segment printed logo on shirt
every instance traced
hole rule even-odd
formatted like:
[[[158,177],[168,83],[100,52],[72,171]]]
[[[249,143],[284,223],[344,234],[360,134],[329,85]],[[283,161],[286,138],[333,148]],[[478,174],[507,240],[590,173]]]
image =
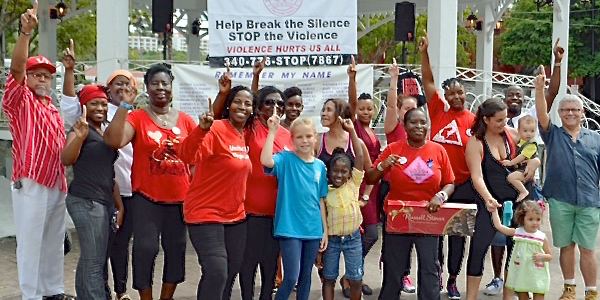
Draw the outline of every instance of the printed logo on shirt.
[[[462,139],[457,125],[456,120],[452,120],[450,123],[443,128],[434,136],[432,140],[436,142],[456,145],[463,146]]]
[[[321,175],[321,171],[317,170],[315,170],[315,174],[314,181],[315,183],[319,183],[320,181]]]
[[[248,160],[249,158],[248,153],[249,149],[247,146],[229,145],[229,149],[233,157],[237,158],[241,160]]]
[[[435,174],[428,166],[426,162],[419,156],[404,170],[405,174],[415,182],[418,184],[420,184]]]

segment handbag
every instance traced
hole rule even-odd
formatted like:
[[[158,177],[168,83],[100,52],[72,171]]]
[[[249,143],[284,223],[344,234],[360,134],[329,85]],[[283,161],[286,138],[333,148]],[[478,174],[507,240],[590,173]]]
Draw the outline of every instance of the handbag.
[[[65,231],[64,246],[64,255],[66,255],[71,251],[72,247],[72,241],[71,232],[68,230]]]

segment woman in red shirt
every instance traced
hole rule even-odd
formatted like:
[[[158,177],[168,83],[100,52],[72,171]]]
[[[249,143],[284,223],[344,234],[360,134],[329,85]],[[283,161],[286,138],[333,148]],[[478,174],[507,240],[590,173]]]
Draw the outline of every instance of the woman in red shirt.
[[[404,125],[407,133],[407,140],[389,144],[373,164],[376,168],[371,168],[366,172],[367,182],[372,183],[382,178],[384,174],[390,174],[390,191],[384,204],[384,211],[388,214],[387,199],[417,201],[429,201],[428,208],[431,213],[437,212],[445,199],[454,191],[454,177],[448,156],[442,146],[427,140],[427,116],[422,110],[414,109],[408,111],[405,115]],[[438,236],[407,234],[394,234],[385,232],[383,255],[383,260],[386,265],[391,266],[384,275],[383,285],[379,297],[381,299],[397,299],[402,286],[402,276],[408,266],[409,253],[415,243],[419,259],[418,270],[419,299],[440,299],[437,274],[438,270],[437,257]]]
[[[427,50],[428,46],[428,38],[425,34],[419,45],[419,49],[422,55],[422,77],[431,123],[431,140],[442,145],[447,152],[456,178],[456,190],[448,202],[467,203],[475,203],[476,196],[471,184],[469,171],[465,157],[466,145],[471,135],[471,128],[475,119],[475,115],[464,107],[466,96],[465,88],[462,82],[456,78],[451,78],[441,83],[444,91],[444,100],[436,88]],[[459,236],[449,236],[448,255],[448,271],[449,275],[446,287],[449,299],[461,299],[460,293],[457,288],[456,279],[460,271],[464,254],[466,238]],[[442,287],[443,245],[443,237],[441,237],[439,246],[440,274],[440,290]]]
[[[183,162],[177,155],[177,149],[186,136],[196,127],[196,123],[190,116],[171,107],[171,97],[173,76],[168,66],[164,64],[158,64],[151,67],[143,77],[149,96],[148,107],[130,112],[135,96],[135,91],[131,88],[118,91],[121,99],[119,108],[105,132],[104,139],[110,147],[119,149],[131,142],[134,150],[131,176],[133,196],[132,200],[132,210],[134,239],[132,259],[133,269],[133,287],[139,292],[141,300],[152,299],[152,282],[155,260],[159,250],[159,239],[165,255],[161,299],[171,299],[178,284],[184,281],[185,265],[186,228],[183,221],[182,206],[190,181],[190,172],[189,165]]]
[[[273,115],[276,110],[279,116],[284,108],[284,95],[280,90],[272,86],[265,86],[258,92],[255,119],[251,128],[245,131],[246,142],[249,149],[249,155],[252,166],[252,173],[248,179],[248,184],[246,190],[245,206],[247,223],[247,237],[242,266],[240,270],[240,283],[242,299],[247,300],[254,299],[254,286],[257,268],[260,264],[261,276],[261,291],[258,299],[264,300],[272,298],[272,291],[274,287],[279,251],[279,241],[273,237],[273,224],[278,191],[277,178],[273,176],[267,176],[260,161],[260,156],[268,134],[267,120]],[[289,131],[282,127],[277,132],[274,143],[273,153],[293,149]]]
[[[247,179],[252,169],[244,131],[249,129],[253,123],[254,93],[244,86],[237,86],[232,89],[227,98],[221,120],[214,120],[212,104],[209,99],[209,112],[202,115],[199,124],[181,144],[178,153],[184,162],[196,165],[195,173],[184,203],[184,218],[188,226],[190,239],[196,251],[203,272],[198,287],[197,299],[230,299],[233,281],[241,266],[246,242],[246,213],[244,205]]]

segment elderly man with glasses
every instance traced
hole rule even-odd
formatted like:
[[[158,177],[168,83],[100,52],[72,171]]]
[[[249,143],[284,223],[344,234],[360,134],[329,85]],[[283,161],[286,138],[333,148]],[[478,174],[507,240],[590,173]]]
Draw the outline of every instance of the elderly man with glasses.
[[[13,138],[12,151],[14,162],[12,174],[12,196],[17,243],[17,262],[19,281],[23,299],[69,299],[73,297],[64,295],[64,269],[65,195],[67,191],[65,168],[59,159],[65,143],[65,134],[63,122],[58,110],[52,103],[52,99],[48,96],[55,67],[48,59],[42,56],[28,57],[30,36],[37,25],[37,1],[33,7],[20,16],[21,28],[13,54],[9,75],[6,81],[2,106],[9,121],[9,129]]]
[[[559,101],[558,110],[562,126],[551,124],[548,112],[553,103],[544,98],[545,75],[536,76],[536,106],[541,136],[546,146],[547,151],[546,180],[542,192],[549,202],[550,220],[552,231],[553,246],[560,248],[560,265],[564,280],[564,289],[560,300],[576,300],[575,281],[575,249],[577,244],[580,254],[580,270],[585,280],[585,300],[597,300],[596,282],[598,274],[597,261],[595,253],[600,222],[600,191],[598,183],[600,179],[600,134],[581,126],[584,112],[582,99],[574,95],[567,95]]]

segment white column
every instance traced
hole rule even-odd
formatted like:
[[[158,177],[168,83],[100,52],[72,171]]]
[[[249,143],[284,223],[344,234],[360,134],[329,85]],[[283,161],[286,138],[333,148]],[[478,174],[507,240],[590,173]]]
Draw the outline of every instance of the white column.
[[[492,93],[492,81],[493,59],[493,38],[495,26],[494,15],[492,8],[492,3],[487,3],[480,14],[479,18],[483,20],[482,30],[477,32],[476,68],[483,71],[482,82],[476,82],[476,92],[478,95],[482,95],[481,102],[493,96]]]
[[[129,1],[117,0],[104,0],[100,1],[96,1],[97,5],[97,82],[104,83],[111,73],[118,69],[128,69],[128,51]]]
[[[200,15],[202,11],[196,10],[187,10],[188,21],[187,30],[186,43],[187,41],[187,58],[189,62],[196,61],[200,61],[200,49],[199,51],[200,43],[200,38],[197,36],[192,34],[192,24]]]
[[[38,23],[39,39],[38,50],[38,54],[46,56],[50,60],[55,63],[58,59],[57,55],[57,51],[56,32],[57,24],[60,20],[50,20],[49,6],[55,6],[55,0],[40,0],[38,3]]]
[[[561,70],[561,79],[559,91],[551,109],[551,121],[555,124],[560,125],[561,123],[558,114],[558,103],[567,93],[568,57],[569,26],[570,0],[554,0],[553,27],[552,44],[547,46],[549,49],[553,49],[555,41],[560,38],[559,45],[563,47],[565,51],[560,70]],[[548,63],[552,71],[555,57],[552,57],[552,60]]]
[[[437,88],[441,89],[441,83],[445,80],[452,77],[456,77],[456,51],[457,29],[457,0],[428,0],[428,25],[427,29],[430,44],[428,50],[432,69]]]

